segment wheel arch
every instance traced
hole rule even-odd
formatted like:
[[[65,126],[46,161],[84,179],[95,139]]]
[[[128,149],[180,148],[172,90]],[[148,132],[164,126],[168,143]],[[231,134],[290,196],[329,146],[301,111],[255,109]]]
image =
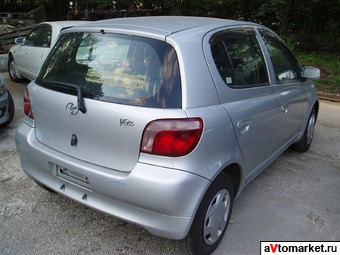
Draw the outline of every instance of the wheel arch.
[[[13,58],[14,60],[13,54],[10,50],[8,53],[7,64],[7,68],[9,68],[10,59]]]
[[[9,63],[11,57],[12,58],[14,59],[14,54],[11,50],[8,52],[8,56],[7,63]]]
[[[314,107],[316,115],[316,120],[318,118],[319,108],[320,107],[319,103],[320,105],[319,100],[316,100],[312,108],[313,109]]]
[[[233,164],[230,164],[226,167],[223,169],[221,173],[228,175],[232,183],[233,187],[234,196],[235,196],[239,193],[241,185],[242,175],[241,167],[236,163],[231,163]]]

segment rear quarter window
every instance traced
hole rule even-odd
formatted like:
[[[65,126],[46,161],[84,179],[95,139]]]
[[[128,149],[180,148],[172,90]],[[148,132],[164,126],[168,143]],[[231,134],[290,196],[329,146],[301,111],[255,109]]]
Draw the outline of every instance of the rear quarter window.
[[[112,34],[92,33],[70,33],[62,35],[47,58],[36,80],[36,84],[66,93],[76,93],[68,88],[63,88],[59,86],[53,86],[53,82],[74,84],[82,88],[85,98],[131,105],[160,108],[181,108],[181,95],[180,72],[176,52],[170,45],[162,41],[141,37]]]

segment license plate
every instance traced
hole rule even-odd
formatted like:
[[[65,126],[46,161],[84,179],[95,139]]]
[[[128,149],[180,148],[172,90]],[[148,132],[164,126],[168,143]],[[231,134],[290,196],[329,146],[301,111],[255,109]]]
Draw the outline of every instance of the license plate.
[[[57,176],[68,181],[72,182],[87,188],[90,189],[90,185],[89,178],[85,175],[81,174],[77,172],[64,167],[62,167],[57,165]]]

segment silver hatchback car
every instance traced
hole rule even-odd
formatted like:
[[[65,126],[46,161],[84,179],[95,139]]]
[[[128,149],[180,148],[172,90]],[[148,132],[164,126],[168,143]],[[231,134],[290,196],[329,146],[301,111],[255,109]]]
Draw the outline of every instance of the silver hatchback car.
[[[252,23],[210,18],[186,17],[142,17],[100,21],[64,30],[44,63],[37,78],[28,85],[24,95],[25,117],[16,134],[16,143],[24,172],[46,189],[57,192],[82,204],[143,227],[153,234],[178,240],[182,250],[190,254],[209,254],[217,247],[225,232],[232,210],[233,200],[249,182],[290,146],[299,151],[307,151],[311,144],[319,106],[316,90],[312,80],[321,77],[318,68],[308,67],[302,68],[285,44],[275,33],[263,26]]]

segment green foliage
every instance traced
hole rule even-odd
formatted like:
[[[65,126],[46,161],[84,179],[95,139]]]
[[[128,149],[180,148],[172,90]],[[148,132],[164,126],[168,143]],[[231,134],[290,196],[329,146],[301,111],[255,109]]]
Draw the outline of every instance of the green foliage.
[[[295,48],[297,44],[296,37],[294,34],[289,34],[291,35],[286,35],[282,36],[282,38],[286,43],[290,50],[293,51]]]
[[[270,1],[263,1],[256,14],[256,18],[266,20],[270,20],[272,26],[273,25],[278,25],[281,19],[286,2],[285,0],[274,0]]]
[[[336,94],[340,94],[340,55],[338,54],[325,53],[301,52],[296,52],[295,54],[303,66],[314,66],[319,68],[321,72],[321,79],[315,82],[317,89],[322,92]]]
[[[131,4],[153,10],[153,15],[181,15],[204,16],[251,21],[259,23],[269,27],[284,37],[291,49],[297,48],[297,41],[304,47],[332,49],[340,49],[340,43],[339,36],[340,26],[339,14],[340,12],[340,0],[334,0],[241,0],[116,0],[116,9],[120,9],[129,10]],[[68,11],[70,10],[69,3],[71,1],[83,10],[87,7],[94,10],[98,3],[102,4],[103,9],[109,10],[113,8],[112,0],[7,0],[0,0],[0,11],[27,12],[42,5],[45,5],[50,20],[65,19]],[[135,16],[139,13],[131,13],[127,12],[127,16]]]

